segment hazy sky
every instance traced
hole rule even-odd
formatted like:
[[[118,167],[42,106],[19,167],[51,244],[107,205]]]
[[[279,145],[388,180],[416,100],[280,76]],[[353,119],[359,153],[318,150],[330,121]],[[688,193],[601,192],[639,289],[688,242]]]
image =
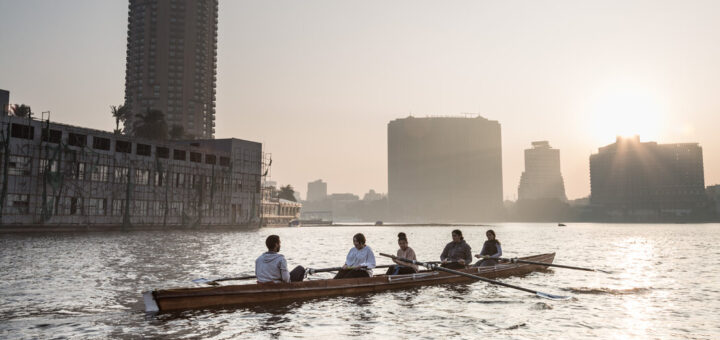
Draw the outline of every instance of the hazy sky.
[[[371,189],[387,192],[387,122],[407,116],[454,115],[470,112],[501,122],[503,138],[503,170],[505,197],[515,199],[524,162],[523,151],[534,140],[547,140],[561,151],[562,170],[569,199],[589,195],[589,154],[614,141],[617,134],[639,133],[643,141],[653,140],[662,143],[699,142],[704,150],[706,185],[720,182],[720,1],[538,1],[250,1],[220,0],[216,138],[233,137],[258,141],[273,155],[272,180],[294,186],[305,196],[307,182],[320,178],[328,182],[329,192],[351,192],[361,195]],[[29,103],[35,112],[51,110],[53,120],[107,130],[115,128],[108,106],[123,103],[127,29],[127,1],[115,0],[0,0],[0,88],[10,90],[12,103]]]

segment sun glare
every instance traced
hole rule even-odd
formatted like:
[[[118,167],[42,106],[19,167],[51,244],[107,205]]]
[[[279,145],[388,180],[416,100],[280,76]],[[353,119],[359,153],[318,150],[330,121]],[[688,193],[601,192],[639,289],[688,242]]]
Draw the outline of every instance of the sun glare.
[[[658,100],[650,95],[635,91],[617,91],[599,96],[592,105],[592,116],[590,130],[597,141],[612,143],[617,136],[628,136],[639,135],[642,141],[656,141],[660,136],[660,131],[663,125],[664,115],[663,109]]]

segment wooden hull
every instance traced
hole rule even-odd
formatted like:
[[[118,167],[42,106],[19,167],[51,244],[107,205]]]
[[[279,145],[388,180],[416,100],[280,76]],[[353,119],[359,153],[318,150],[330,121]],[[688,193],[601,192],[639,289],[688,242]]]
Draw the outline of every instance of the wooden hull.
[[[147,312],[195,309],[235,305],[259,305],[267,303],[343,295],[360,294],[428,285],[454,283],[464,283],[476,281],[471,278],[439,271],[422,271],[416,274],[391,276],[379,275],[369,278],[334,279],[284,283],[233,285],[214,287],[183,288],[158,290],[144,293]],[[517,264],[503,263],[492,267],[475,267],[461,270],[468,273],[490,279],[528,274],[534,271],[546,269],[546,266],[516,263]],[[548,263],[553,263],[555,253],[545,254],[521,258],[530,261]]]

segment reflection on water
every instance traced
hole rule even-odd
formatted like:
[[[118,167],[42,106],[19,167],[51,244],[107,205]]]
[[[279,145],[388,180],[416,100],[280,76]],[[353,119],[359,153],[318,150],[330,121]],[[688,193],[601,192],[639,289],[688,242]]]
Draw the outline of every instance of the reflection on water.
[[[483,283],[431,286],[371,294],[316,299],[251,307],[196,310],[147,316],[144,312],[139,292],[154,288],[191,286],[194,278],[252,275],[254,260],[264,250],[264,238],[273,232],[281,236],[288,265],[321,268],[341,265],[350,246],[353,233],[363,232],[376,253],[396,251],[396,233],[404,230],[420,260],[437,261],[453,227],[359,227],[266,229],[241,232],[193,231],[0,235],[0,338],[239,338],[337,337],[404,338],[475,337],[479,334],[500,338],[720,338],[720,249],[720,225],[615,225],[581,224],[560,228],[553,225],[503,224],[494,226],[507,257],[556,252],[556,263],[612,270],[612,274],[557,269],[501,280],[513,284],[546,292],[575,296],[569,301],[547,301],[526,293]],[[486,227],[462,227],[466,239],[476,252],[481,248]],[[325,272],[311,279],[332,277]]]

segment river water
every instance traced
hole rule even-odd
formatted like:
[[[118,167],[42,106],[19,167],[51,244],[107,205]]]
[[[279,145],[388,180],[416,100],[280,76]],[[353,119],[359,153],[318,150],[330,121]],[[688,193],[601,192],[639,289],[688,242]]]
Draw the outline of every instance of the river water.
[[[390,263],[379,252],[394,253],[397,249],[396,234],[404,230],[420,261],[437,260],[454,227],[425,226],[417,227],[384,226],[275,228],[246,231],[146,231],[102,233],[0,234],[0,338],[204,338],[221,339],[246,338],[437,338],[441,337],[515,339],[547,337],[565,339],[597,338],[604,339],[720,339],[720,224],[635,225],[625,224],[571,224],[564,228],[549,224],[493,224],[506,257],[556,252],[555,263],[611,270],[611,274],[560,269],[505,279],[501,281],[553,294],[573,296],[569,301],[550,301],[519,291],[483,283],[432,286],[357,296],[305,300],[283,305],[191,311],[147,316],[141,300],[141,290],[193,286],[192,279],[254,274],[254,259],[265,250],[264,237],[278,233],[290,268],[298,264],[317,269],[342,265],[355,233],[364,233],[380,264]],[[459,227],[476,253],[481,249],[486,226]],[[328,277],[332,274],[317,274],[311,278]]]

